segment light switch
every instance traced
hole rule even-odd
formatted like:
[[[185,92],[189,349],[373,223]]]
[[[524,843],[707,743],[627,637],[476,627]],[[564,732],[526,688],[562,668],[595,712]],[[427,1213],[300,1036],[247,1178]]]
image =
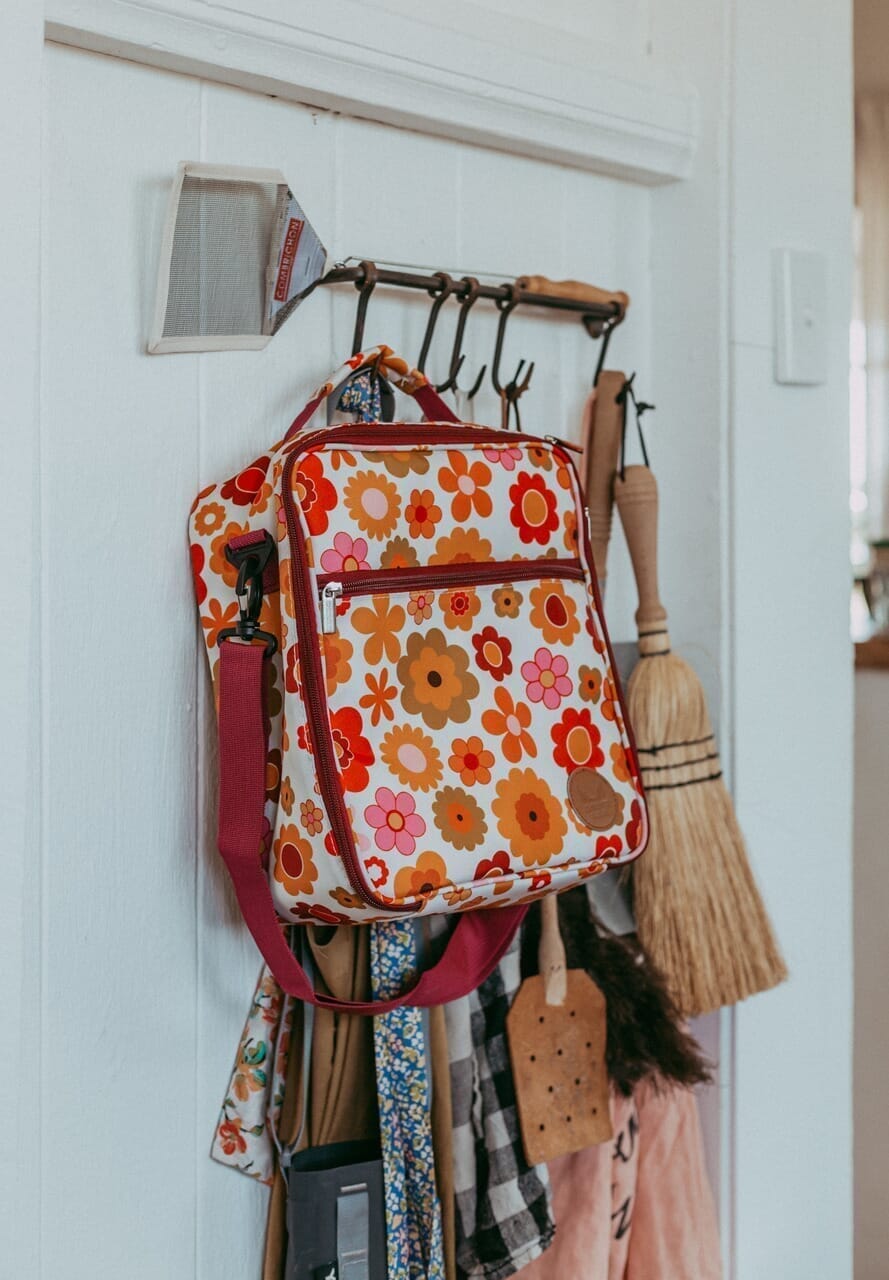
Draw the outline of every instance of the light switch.
[[[826,379],[827,341],[827,272],[825,255],[818,253],[776,248],[773,252],[773,282],[775,321],[775,378],[778,383],[804,385],[821,385]]]

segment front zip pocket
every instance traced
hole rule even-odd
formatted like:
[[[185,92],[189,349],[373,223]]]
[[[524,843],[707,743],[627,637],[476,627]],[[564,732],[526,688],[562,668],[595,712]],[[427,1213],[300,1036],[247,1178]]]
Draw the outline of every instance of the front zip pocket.
[[[634,766],[594,598],[580,560],[541,558],[322,574],[315,580],[325,617],[321,645],[329,722],[341,736],[342,790],[355,850],[353,869],[368,896],[391,909],[445,910],[515,901],[546,888],[555,876],[565,885],[632,856],[639,845],[643,819]],[[568,783],[576,770],[584,770],[583,787]]]
[[[503,561],[471,563],[458,563],[392,570],[356,571],[318,575],[323,635],[337,632],[336,615],[340,601],[354,596],[442,589],[450,585],[469,587],[545,578],[565,578],[584,579],[583,569],[576,559],[551,559],[532,561]]]

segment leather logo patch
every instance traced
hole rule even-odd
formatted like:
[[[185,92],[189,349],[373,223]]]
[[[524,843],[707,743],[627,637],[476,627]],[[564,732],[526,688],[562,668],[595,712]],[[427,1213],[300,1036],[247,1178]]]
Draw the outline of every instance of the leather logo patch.
[[[609,830],[620,823],[623,813],[623,801],[608,781],[597,770],[587,767],[579,767],[570,774],[568,781],[568,798],[573,808],[582,822],[592,830],[601,831]]]

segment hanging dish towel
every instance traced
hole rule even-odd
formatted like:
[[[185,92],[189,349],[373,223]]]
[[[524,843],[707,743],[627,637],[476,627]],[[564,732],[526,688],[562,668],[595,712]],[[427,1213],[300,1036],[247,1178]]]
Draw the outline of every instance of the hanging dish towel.
[[[267,966],[263,967],[253,996],[214,1135],[211,1157],[265,1183],[273,1183],[278,1160],[272,1131],[278,1131],[286,1143],[295,1142],[301,1102],[302,1020],[296,1001],[283,995]],[[374,1137],[377,1129],[371,1027],[364,1020],[324,1009],[315,1011],[311,1077],[316,1081],[301,1147]],[[304,931],[319,989],[343,999],[365,999],[368,991],[368,940],[363,931],[343,926],[321,930],[310,926]]]
[[[558,1230],[550,1251],[521,1274],[521,1280],[696,1280],[721,1280],[720,1246],[713,1199],[706,1174],[696,1100],[692,1090],[670,1088],[659,1090],[645,1082],[630,1099],[616,1094],[610,1101],[614,1141],[560,1158],[549,1165]]]
[[[646,1280],[654,1275],[663,1280],[721,1280],[723,1274],[715,1205],[705,1165],[702,1134],[696,1098],[693,1091],[675,1088],[659,1091],[647,1082],[636,1091],[639,1124],[638,1172],[625,1280]]]
[[[430,1074],[423,1010],[404,1005],[374,1019],[374,1043],[385,1190],[389,1276],[401,1280],[444,1280],[442,1218],[437,1193],[430,1113]],[[416,953],[413,921],[396,921],[371,924],[371,981],[374,1000],[396,996],[416,978]]]
[[[286,1056],[276,1052],[279,1036],[289,1039],[294,1002],[285,1000],[268,967],[264,965],[256,987],[237,1051],[235,1063],[218,1120],[211,1150],[212,1158],[264,1183],[273,1182],[276,1165],[275,1148],[268,1130],[268,1123],[275,1096],[283,1093],[283,1075],[276,1076],[276,1070],[283,1073]]]
[[[548,1280],[556,1276],[561,1280],[626,1280],[626,1266],[633,1215],[638,1166],[638,1114],[633,1098],[613,1096],[611,1100],[612,1141],[560,1157],[549,1164],[554,1208],[558,1229],[549,1251],[522,1273],[521,1280]],[[674,1280],[672,1273],[652,1271],[646,1280]]]
[[[530,1167],[524,1158],[506,1035],[506,1016],[520,983],[520,943],[517,937],[499,965],[475,993],[445,1006],[451,1073],[453,1124],[453,1171],[456,1199],[457,1261],[461,1274],[473,1280],[505,1280],[546,1250],[554,1235],[549,1175],[545,1166]]]

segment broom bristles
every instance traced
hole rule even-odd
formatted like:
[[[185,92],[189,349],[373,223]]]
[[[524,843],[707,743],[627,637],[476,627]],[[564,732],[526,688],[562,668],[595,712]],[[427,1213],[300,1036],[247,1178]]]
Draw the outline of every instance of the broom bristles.
[[[666,974],[674,998],[684,1016],[695,1016],[736,1002],[781,983],[788,974],[752,872],[732,802],[721,777],[721,768],[703,689],[692,668],[669,650],[669,638],[662,632],[655,652],[641,658],[628,683],[628,708],[634,729],[650,818],[649,847],[633,868],[634,904],[639,936],[652,961]]]

